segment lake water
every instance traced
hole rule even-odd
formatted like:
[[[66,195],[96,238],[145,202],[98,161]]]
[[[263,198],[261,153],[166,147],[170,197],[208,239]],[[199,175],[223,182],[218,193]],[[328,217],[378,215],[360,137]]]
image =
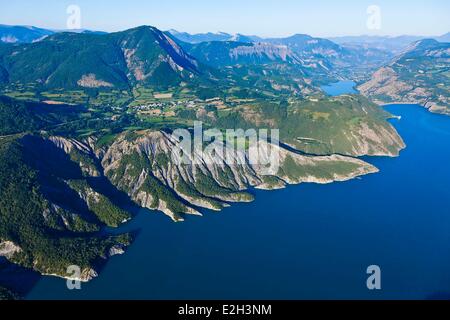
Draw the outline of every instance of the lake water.
[[[359,92],[354,88],[356,87],[356,83],[352,81],[340,81],[338,82],[329,84],[321,87],[322,90],[329,95],[334,96],[345,94],[355,94]]]
[[[102,271],[99,278],[83,286],[81,291],[67,291],[64,279],[42,277],[28,295],[28,299],[290,299],[403,299],[450,298],[450,117],[432,114],[417,105],[392,105],[385,108],[403,119],[392,121],[408,145],[399,158],[366,158],[382,172],[347,182],[325,185],[303,184],[276,191],[255,191],[256,201],[250,204],[236,204],[220,213],[205,212],[205,217],[189,217],[185,223],[175,224],[162,214],[143,209],[132,222],[123,227],[120,231],[141,229],[137,239],[123,256],[113,257]],[[380,265],[382,290],[370,291],[366,288],[367,266]]]

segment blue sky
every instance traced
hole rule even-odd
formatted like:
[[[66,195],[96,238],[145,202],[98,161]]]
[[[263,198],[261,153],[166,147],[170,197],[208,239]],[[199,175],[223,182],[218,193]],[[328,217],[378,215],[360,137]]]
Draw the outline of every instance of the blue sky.
[[[314,0],[310,1],[300,0],[162,0],[130,0],[126,1],[110,0],[68,0],[16,0],[10,1],[2,0],[0,15],[0,24],[12,24],[31,25],[56,29],[65,29],[68,16],[66,12],[67,7],[72,4],[78,5],[81,10],[82,28],[109,31],[117,31],[140,25],[152,25],[164,30],[172,28],[193,33],[211,31],[222,31],[232,33],[254,34],[262,36],[285,36],[297,33],[305,33],[318,36],[357,35],[363,34],[378,35],[399,35],[403,34],[426,35],[439,35],[450,31],[450,0],[444,0],[352,0]],[[381,10],[381,30],[372,30],[367,28],[367,8],[371,5],[377,5]]]

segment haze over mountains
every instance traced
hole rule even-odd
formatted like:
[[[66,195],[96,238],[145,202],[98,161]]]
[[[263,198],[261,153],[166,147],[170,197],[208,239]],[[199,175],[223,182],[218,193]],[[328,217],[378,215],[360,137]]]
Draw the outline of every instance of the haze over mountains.
[[[397,49],[405,46],[415,41],[430,38],[442,42],[450,42],[450,32],[440,36],[416,36],[412,35],[394,36],[365,36],[367,35],[354,36],[327,37],[327,39],[340,45],[353,44],[377,46],[387,49]],[[166,31],[181,41],[194,44],[202,42],[221,41],[249,42],[265,42],[272,43],[287,42],[293,38],[304,37],[313,37],[303,34],[296,34],[290,37],[270,38],[266,38],[255,35],[231,34],[224,32],[219,32],[215,33],[211,32],[192,34],[171,29]],[[92,33],[102,34],[107,32],[99,31],[94,31],[86,29],[74,30],[65,30],[47,29],[30,26],[22,26],[4,25],[0,24],[0,42],[17,43],[27,43],[40,40],[45,36],[56,33],[61,32]],[[316,38],[313,39],[326,39],[325,38]]]
[[[0,25],[0,42],[9,43],[29,43],[40,40],[49,35],[54,33],[53,31],[39,28],[30,26],[16,26]]]
[[[61,32],[84,33],[90,33],[103,34],[106,32],[97,31],[93,31],[85,29],[59,30],[53,30],[40,28],[32,26],[13,26],[0,24],[0,42],[9,43],[30,43],[34,42],[39,41],[52,34]]]
[[[231,34],[223,32],[211,33],[213,32],[192,34],[171,29],[167,31],[180,40],[185,42],[196,43],[214,41],[228,41],[251,42],[271,42],[271,40],[288,39],[288,38],[298,36],[298,34],[288,37],[282,37],[276,38],[272,37],[266,38],[253,35]],[[450,37],[450,33],[439,36],[416,36],[412,35],[394,36],[371,36],[367,35],[355,36],[327,37],[325,38],[338,44],[353,43],[367,43],[386,42],[408,44],[415,41],[427,38],[431,38],[443,42],[448,42]]]
[[[360,46],[368,48],[369,47],[387,51],[397,54],[399,53],[412,43],[420,40],[429,39],[433,39],[440,42],[450,42],[450,32],[440,36],[429,37],[419,36],[408,36],[408,35],[392,37],[384,36],[354,36],[334,37],[330,38],[330,40],[341,45],[346,46]]]
[[[225,41],[248,42],[257,42],[263,39],[257,36],[250,36],[239,34],[234,34],[234,35],[223,32],[213,33],[212,32],[195,34],[190,34],[186,32],[181,32],[172,29],[167,31],[181,41],[194,44],[203,42],[218,41]]]

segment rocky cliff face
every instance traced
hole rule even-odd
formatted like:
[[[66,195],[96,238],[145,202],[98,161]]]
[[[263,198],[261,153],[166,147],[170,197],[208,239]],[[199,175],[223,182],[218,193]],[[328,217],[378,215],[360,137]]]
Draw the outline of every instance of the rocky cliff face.
[[[219,67],[241,65],[251,66],[278,63],[289,63],[300,67],[303,63],[293,51],[285,45],[281,45],[260,42],[255,43],[227,41],[225,42],[205,42],[192,45],[184,44],[185,49],[198,60],[213,67]]]
[[[293,51],[286,46],[282,45],[275,45],[267,43],[255,43],[251,45],[239,46],[230,50],[230,56],[234,61],[238,61],[242,57],[251,57],[254,59],[261,59],[261,61],[276,61],[289,62],[295,64],[302,64],[301,60],[293,53]]]
[[[116,188],[127,193],[134,202],[143,207],[161,211],[176,221],[182,221],[184,214],[200,215],[198,208],[205,208],[218,211],[234,202],[247,202],[253,200],[253,196],[245,191],[250,188],[271,189],[281,188],[289,184],[296,184],[304,182],[323,183],[346,180],[365,174],[376,172],[376,168],[358,159],[339,155],[321,156],[305,156],[286,149],[261,142],[255,145],[250,145],[248,150],[259,148],[262,157],[268,157],[262,162],[267,163],[270,156],[277,154],[279,163],[277,170],[268,173],[266,166],[259,163],[252,164],[244,152],[227,152],[218,159],[218,155],[204,154],[200,156],[195,150],[188,158],[188,163],[181,164],[173,152],[178,142],[172,135],[159,131],[142,131],[133,135],[123,134],[116,139],[113,144],[101,152],[97,152],[100,169]],[[61,138],[50,138],[68,152],[68,145],[77,145],[79,150],[90,150],[88,146],[80,142],[75,143]],[[89,152],[90,157],[96,153]]]
[[[14,254],[18,253],[22,251],[22,249],[14,243],[10,241],[1,241],[1,238],[0,240],[0,257],[12,258],[14,255]]]

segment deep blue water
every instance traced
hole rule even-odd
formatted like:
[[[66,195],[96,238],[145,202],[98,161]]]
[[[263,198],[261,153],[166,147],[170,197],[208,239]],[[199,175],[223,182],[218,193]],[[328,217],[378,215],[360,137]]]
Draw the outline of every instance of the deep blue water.
[[[367,158],[382,172],[347,182],[327,185],[304,184],[277,191],[255,191],[256,201],[250,204],[236,204],[220,213],[205,212],[205,217],[191,217],[184,223],[175,224],[162,214],[144,210],[121,230],[142,229],[135,242],[123,256],[112,257],[98,279],[83,285],[80,291],[67,291],[64,280],[48,277],[42,278],[28,295],[29,299],[238,299],[333,299],[414,299],[450,297],[450,117],[428,113],[425,109],[414,105],[393,105],[385,108],[403,119],[392,121],[408,145],[399,158]],[[382,291],[369,291],[366,287],[366,268],[373,264],[380,265],[382,273]]]
[[[330,85],[325,85],[320,88],[328,95],[335,96],[345,94],[355,94],[359,92],[354,88],[356,87],[356,83],[352,81],[339,81],[339,82],[328,84]]]

